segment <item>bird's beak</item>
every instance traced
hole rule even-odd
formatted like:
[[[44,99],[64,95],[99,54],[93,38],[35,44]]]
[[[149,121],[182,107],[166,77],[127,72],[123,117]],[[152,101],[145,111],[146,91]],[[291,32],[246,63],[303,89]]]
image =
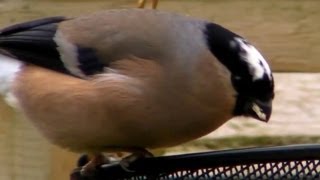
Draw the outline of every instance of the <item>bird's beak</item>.
[[[249,110],[248,108],[247,112],[249,116],[261,121],[266,122],[268,122],[270,118],[272,111],[272,105],[271,101],[265,102],[259,100],[255,100],[253,101],[252,101],[250,106],[248,106]]]

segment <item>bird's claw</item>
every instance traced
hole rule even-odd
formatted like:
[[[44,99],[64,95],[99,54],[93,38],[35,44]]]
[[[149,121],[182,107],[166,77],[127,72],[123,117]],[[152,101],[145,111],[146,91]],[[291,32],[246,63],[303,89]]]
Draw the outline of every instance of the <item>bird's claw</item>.
[[[80,166],[81,168],[80,172],[82,176],[92,176],[97,173],[96,172],[98,168],[99,167],[103,164],[108,164],[112,161],[111,160],[110,158],[105,156],[102,154],[97,154],[90,158],[90,156],[88,155],[82,155],[79,159],[77,164],[79,168]]]
[[[110,165],[116,162],[113,156],[107,156],[107,157],[102,154],[98,154],[90,155],[85,154],[81,156],[80,157],[77,163],[78,168],[80,168],[80,172],[81,176],[85,177],[89,177],[94,176],[97,172],[98,169],[102,164],[103,166]],[[119,161],[119,164],[125,172],[134,172],[134,170],[130,169],[130,165],[134,162],[140,159],[151,157],[154,157],[153,154],[148,151],[144,149],[135,149],[132,154],[125,157]]]
[[[150,152],[144,149],[140,149],[142,150],[136,151],[130,155],[126,157],[123,158],[119,163],[119,164],[122,168],[124,170],[127,172],[134,172],[134,170],[130,169],[130,165],[134,162],[140,159],[154,157],[154,155]]]

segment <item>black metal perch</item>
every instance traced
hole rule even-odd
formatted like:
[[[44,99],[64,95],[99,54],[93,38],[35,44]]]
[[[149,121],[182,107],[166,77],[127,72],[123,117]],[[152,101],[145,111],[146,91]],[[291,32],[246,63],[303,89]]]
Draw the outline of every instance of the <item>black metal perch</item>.
[[[94,177],[81,177],[79,170],[76,169],[71,176],[71,180],[107,180],[111,179],[124,180],[136,180],[157,179],[162,180],[171,179],[169,180],[178,179],[253,179],[320,179],[320,145],[309,144],[307,145],[299,145],[283,146],[260,148],[253,148],[230,150],[226,150],[202,153],[168,156],[142,159],[133,163],[130,167],[135,172],[128,172],[122,169],[119,164],[102,165],[97,172]]]

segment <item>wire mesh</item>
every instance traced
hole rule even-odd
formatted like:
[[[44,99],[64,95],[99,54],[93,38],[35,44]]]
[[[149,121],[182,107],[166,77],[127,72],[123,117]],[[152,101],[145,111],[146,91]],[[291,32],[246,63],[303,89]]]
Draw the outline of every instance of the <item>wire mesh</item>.
[[[258,148],[222,151],[207,153],[202,153],[155,158],[149,158],[136,163],[132,164],[134,171],[130,172],[124,170],[117,164],[103,166],[95,176],[90,177],[82,177],[76,173],[73,174],[74,180],[105,180],[109,179],[126,180],[180,180],[197,179],[201,180],[212,179],[218,180],[233,179],[243,179],[247,180],[266,179],[320,179],[320,145],[300,145],[296,146],[292,146],[264,148]]]
[[[224,166],[213,168],[206,168],[187,170],[178,171],[170,173],[151,174],[145,175],[141,175],[130,177],[125,177],[120,179],[127,180],[145,180],[149,179],[170,180],[176,180],[195,179],[202,180],[213,179],[217,180],[234,179],[244,179],[248,180],[267,179],[294,179],[298,180],[303,179],[319,179],[320,165],[320,160],[308,160],[306,161],[297,161],[275,162],[255,164],[249,164],[234,166]]]

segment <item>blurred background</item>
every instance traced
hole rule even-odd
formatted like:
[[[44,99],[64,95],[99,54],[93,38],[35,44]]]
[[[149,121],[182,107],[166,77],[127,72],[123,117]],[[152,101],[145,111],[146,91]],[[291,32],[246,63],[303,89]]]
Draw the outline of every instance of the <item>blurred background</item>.
[[[249,39],[264,55],[270,63],[274,71],[276,94],[272,118],[267,124],[249,119],[241,118],[232,120],[216,131],[198,140],[176,147],[164,150],[164,154],[170,154],[246,147],[280,145],[303,143],[320,143],[320,76],[319,72],[320,68],[320,36],[319,32],[320,26],[320,1],[310,0],[262,0],[258,1],[252,0],[160,0],[158,9],[186,14],[196,17],[208,19],[226,27]],[[75,166],[78,155],[71,153],[49,144],[31,125],[5,103],[0,96],[0,180],[56,180],[67,179],[70,172]],[[46,16],[55,16],[59,15],[72,16],[82,15],[99,10],[104,10],[118,8],[131,8],[137,5],[136,0],[0,0],[0,28],[11,24]]]

